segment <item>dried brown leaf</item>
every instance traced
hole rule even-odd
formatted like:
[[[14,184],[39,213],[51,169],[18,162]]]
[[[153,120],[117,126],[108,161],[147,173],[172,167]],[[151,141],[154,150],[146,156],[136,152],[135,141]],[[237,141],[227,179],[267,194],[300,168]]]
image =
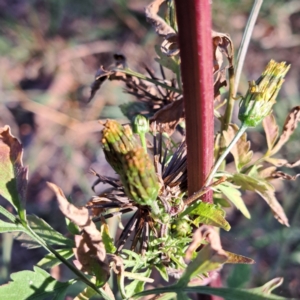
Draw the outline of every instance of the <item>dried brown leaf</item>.
[[[178,35],[174,33],[167,35],[161,45],[161,51],[168,56],[174,56],[178,54],[179,54],[179,48]]]
[[[263,127],[265,131],[268,146],[268,150],[271,151],[278,137],[279,129],[276,122],[275,118],[273,114],[271,114],[264,118],[263,123]]]
[[[228,257],[226,263],[237,264],[253,264],[256,262],[253,259],[240,255],[226,251],[225,251]]]
[[[190,261],[195,250],[204,242],[208,242],[211,244],[211,248],[217,252],[221,254],[225,254],[225,252],[222,247],[220,237],[219,235],[214,228],[214,227],[206,225],[203,225],[200,227],[194,232],[192,240],[186,252],[186,256],[185,257],[186,261]]]
[[[285,143],[286,143],[297,127],[298,123],[300,120],[300,106],[296,106],[291,110],[286,119],[284,124],[282,133],[279,139],[273,149],[271,150],[269,155],[271,156],[278,152]]]
[[[25,167],[23,167],[22,157],[23,153],[23,148],[20,142],[11,133],[9,125],[4,127],[0,129],[0,195],[11,203],[15,208],[18,212],[20,216],[24,221],[25,217],[25,205],[26,199],[27,179],[28,169]]]
[[[75,236],[76,247],[74,251],[77,261],[74,262],[78,268],[85,272],[93,272],[96,276],[98,280],[100,275],[103,285],[109,277],[109,267],[107,261],[105,247],[102,241],[101,233],[100,232],[92,221],[87,208],[83,207],[79,208],[70,203],[69,203],[61,189],[52,183],[48,183],[48,186],[55,192],[60,209],[64,215],[82,230],[82,235]]]
[[[157,34],[164,37],[170,34],[174,34],[175,30],[170,26],[158,15],[159,9],[162,4],[166,0],[155,0],[149,4],[145,9],[145,13],[147,21],[153,26]]]
[[[184,111],[183,99],[182,99],[175,101],[167,105],[155,113],[155,115],[150,119],[152,131],[163,132],[167,133],[170,137],[174,131],[178,123],[182,121],[184,116],[184,114],[183,109]]]
[[[214,31],[212,31],[213,55],[213,62],[214,84],[214,96],[216,100],[220,94],[219,89],[227,85],[226,76],[226,69],[233,66],[233,44],[228,34],[221,33]],[[224,62],[224,56],[227,58],[228,64],[227,66],[223,64]]]
[[[275,179],[279,178],[285,180],[293,180],[293,181],[297,179],[300,175],[300,174],[297,174],[293,176],[285,173],[281,171],[277,171],[277,172],[272,173],[271,177]]]
[[[244,133],[235,145],[232,147],[231,152],[234,157],[235,165],[238,172],[246,165],[250,162],[253,155],[253,153],[250,149],[250,141],[247,141],[247,135],[248,134]],[[228,130],[223,132],[224,137],[226,144],[226,146],[228,146],[235,136],[238,130],[238,127],[234,124],[230,124]]]
[[[234,50],[233,43],[229,35],[225,33],[215,32],[217,31],[212,31],[212,36],[214,43],[218,47],[220,52],[224,54],[227,58],[229,63],[229,66],[232,66],[233,62],[233,58]],[[221,65],[219,61],[218,60],[217,62],[220,67]],[[215,46],[214,49],[215,51]]]
[[[125,56],[118,54],[114,54],[113,57],[114,60],[112,64],[108,65],[101,65],[98,70],[95,76],[95,79],[91,86],[91,92],[90,96],[89,101],[94,97],[96,93],[100,88],[103,82],[108,79],[113,80],[125,80],[127,75],[119,71],[114,70],[117,68],[124,68],[126,65],[126,60]]]

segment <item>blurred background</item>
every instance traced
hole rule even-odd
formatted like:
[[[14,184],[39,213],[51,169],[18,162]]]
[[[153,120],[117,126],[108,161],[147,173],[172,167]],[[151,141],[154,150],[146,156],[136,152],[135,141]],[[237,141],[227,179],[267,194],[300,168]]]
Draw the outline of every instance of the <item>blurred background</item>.
[[[151,1],[141,0],[0,0],[0,126],[9,125],[13,134],[22,141],[24,148],[24,164],[29,166],[29,181],[27,211],[44,219],[56,229],[65,234],[66,230],[64,218],[59,211],[53,195],[46,185],[46,181],[57,183],[76,205],[84,205],[93,194],[91,186],[95,179],[89,172],[90,167],[106,175],[115,175],[105,161],[100,144],[100,129],[99,119],[114,118],[127,122],[118,106],[134,99],[130,95],[123,93],[124,86],[117,82],[105,82],[92,101],[88,103],[91,85],[98,67],[111,65],[113,53],[125,54],[129,67],[144,73],[144,65],[156,70],[154,46],[161,41],[144,18],[144,7]],[[226,266],[223,270],[223,285],[235,287],[251,287],[260,285],[275,277],[284,277],[284,283],[276,292],[283,296],[300,298],[300,186],[298,182],[287,182],[277,181],[278,197],[284,207],[291,224],[291,228],[285,228],[276,221],[264,201],[249,193],[244,196],[252,217],[249,221],[235,210],[228,211],[228,219],[233,229],[227,233],[222,232],[223,245],[225,249],[254,258],[257,264],[251,266]],[[300,1],[265,0],[258,18],[246,59],[239,92],[243,94],[248,86],[248,80],[257,79],[269,60],[286,61],[292,65],[274,111],[281,129],[289,109],[299,104],[300,82]],[[254,0],[214,0],[212,4],[214,30],[229,33],[237,50]],[[26,250],[7,233],[0,236],[0,284],[8,282],[10,273],[26,269],[30,270],[44,255],[43,249]],[[294,161],[300,159],[300,128],[281,151],[282,157]],[[263,152],[266,148],[264,133],[260,130],[248,132],[254,151]],[[52,276],[61,280],[69,279],[68,271],[60,266],[51,270]],[[300,168],[286,171],[294,176]]]

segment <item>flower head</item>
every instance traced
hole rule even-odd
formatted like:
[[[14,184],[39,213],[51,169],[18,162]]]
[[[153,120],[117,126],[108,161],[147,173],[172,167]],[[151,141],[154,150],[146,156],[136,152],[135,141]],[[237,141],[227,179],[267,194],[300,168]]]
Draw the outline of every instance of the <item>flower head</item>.
[[[149,156],[138,143],[133,135],[130,127],[126,126],[124,127],[116,121],[112,120],[108,120],[105,124],[102,134],[102,140],[103,148],[106,158],[109,163],[119,175],[124,187],[126,193],[128,197],[137,203],[143,206],[151,206],[157,215],[159,212],[156,203],[160,186],[154,166]]]
[[[255,127],[270,113],[275,102],[280,89],[284,81],[284,77],[288,71],[291,65],[288,65],[284,62],[278,63],[271,59],[265,70],[260,77],[256,82],[253,81],[249,82],[249,87],[248,91],[246,95],[241,101],[239,113],[239,118],[246,126],[251,127]]]

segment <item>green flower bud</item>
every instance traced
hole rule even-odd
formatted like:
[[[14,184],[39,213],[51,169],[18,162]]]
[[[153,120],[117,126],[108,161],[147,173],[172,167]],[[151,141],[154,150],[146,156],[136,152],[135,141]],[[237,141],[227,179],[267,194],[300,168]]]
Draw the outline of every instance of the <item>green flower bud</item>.
[[[151,208],[155,214],[159,214],[159,210],[156,202],[160,186],[158,178],[153,164],[149,156],[141,146],[136,141],[129,126],[124,127],[116,121],[108,120],[102,132],[102,140],[104,153],[108,162],[119,175],[124,187],[127,196],[138,204],[151,206]]]
[[[142,115],[137,115],[134,120],[133,125],[133,132],[137,134],[144,134],[149,132],[149,120],[147,118]]]
[[[192,228],[191,227],[187,220],[181,219],[177,220],[176,221],[172,226],[172,228],[176,236],[181,237],[187,236],[190,232],[191,233]]]
[[[284,81],[284,77],[288,71],[291,65],[288,65],[284,62],[278,63],[273,60],[271,60],[264,71],[259,79],[255,82],[253,81],[249,82],[249,88],[247,93],[245,97],[241,100],[239,114],[239,118],[243,123],[245,125],[249,127],[255,127],[270,113],[275,102],[280,89]]]

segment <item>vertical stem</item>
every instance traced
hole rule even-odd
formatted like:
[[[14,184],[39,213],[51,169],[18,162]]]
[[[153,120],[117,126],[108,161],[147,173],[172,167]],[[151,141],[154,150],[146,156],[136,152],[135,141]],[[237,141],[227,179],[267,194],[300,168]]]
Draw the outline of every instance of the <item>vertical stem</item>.
[[[213,161],[213,139],[214,135],[213,94],[213,78],[211,22],[211,8],[209,0],[191,0],[185,1],[179,0],[175,0],[177,18],[179,35],[179,41],[181,61],[181,68],[183,87],[183,93],[185,105],[186,127],[187,156],[188,172],[188,193],[191,195],[202,188],[211,169]],[[206,202],[212,202],[212,193],[207,193],[202,200]]]

